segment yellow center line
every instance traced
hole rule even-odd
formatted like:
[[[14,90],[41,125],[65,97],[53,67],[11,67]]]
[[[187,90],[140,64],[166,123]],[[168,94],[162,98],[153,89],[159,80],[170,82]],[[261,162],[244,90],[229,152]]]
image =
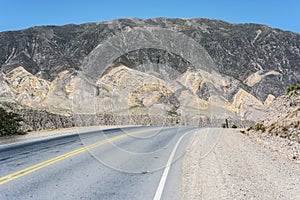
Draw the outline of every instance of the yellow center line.
[[[11,181],[26,175],[36,171],[45,167],[51,165],[67,158],[71,157],[102,145],[112,141],[120,139],[130,135],[146,132],[154,130],[161,129],[162,128],[153,128],[151,129],[143,130],[127,133],[103,140],[92,144],[72,151],[61,155],[42,162],[15,172],[7,175],[0,178],[0,185],[4,184]]]

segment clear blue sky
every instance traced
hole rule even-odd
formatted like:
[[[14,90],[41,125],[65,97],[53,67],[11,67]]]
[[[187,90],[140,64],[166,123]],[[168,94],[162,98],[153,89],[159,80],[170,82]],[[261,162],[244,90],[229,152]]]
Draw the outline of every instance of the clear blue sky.
[[[273,27],[300,33],[300,0],[204,0],[182,0],[178,1],[172,0],[153,0],[149,1],[137,0],[47,0],[0,0],[0,31],[12,30],[16,30],[39,25],[61,25],[71,23],[78,24],[88,22],[96,22],[119,18],[132,17],[146,18],[159,17],[175,17],[192,18],[197,17],[221,19],[232,23],[247,22],[265,24]]]

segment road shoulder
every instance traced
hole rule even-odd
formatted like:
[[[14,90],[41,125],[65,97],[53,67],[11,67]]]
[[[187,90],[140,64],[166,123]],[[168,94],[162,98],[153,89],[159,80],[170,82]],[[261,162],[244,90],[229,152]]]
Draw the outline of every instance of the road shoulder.
[[[237,130],[211,128],[213,129],[204,129],[198,132],[191,142],[186,152],[183,163],[182,172],[181,199],[252,199],[300,199],[300,171],[299,164],[292,162],[283,156],[277,153],[264,148],[238,132]]]

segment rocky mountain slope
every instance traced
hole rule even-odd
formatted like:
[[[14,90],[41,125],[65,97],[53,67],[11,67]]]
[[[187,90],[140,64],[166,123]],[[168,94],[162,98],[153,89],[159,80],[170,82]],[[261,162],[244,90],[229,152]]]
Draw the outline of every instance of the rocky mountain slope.
[[[143,123],[152,124],[159,115],[163,118],[175,118],[171,121],[180,124],[198,124],[204,120],[218,121],[227,118],[244,122],[248,120],[254,121],[265,112],[275,97],[284,93],[284,89],[300,79],[300,34],[280,30],[257,24],[231,24],[220,20],[202,19],[176,19],[158,18],[144,19],[120,19],[98,23],[91,23],[79,25],[51,26],[33,27],[25,30],[4,32],[0,33],[0,63],[1,67],[0,84],[0,100],[4,102],[11,101],[38,109],[66,116],[81,115],[112,115],[127,119],[123,116],[147,116]]]
[[[271,105],[268,111],[265,115],[257,124],[247,130],[246,134],[257,140],[264,145],[276,151],[283,153],[288,157],[293,160],[300,160],[300,90],[296,90],[291,94],[284,95],[277,98]]]

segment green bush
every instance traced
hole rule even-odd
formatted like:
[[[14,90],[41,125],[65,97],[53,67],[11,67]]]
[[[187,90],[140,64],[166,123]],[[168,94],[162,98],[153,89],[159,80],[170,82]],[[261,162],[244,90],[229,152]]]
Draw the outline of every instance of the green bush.
[[[292,85],[286,88],[286,93],[289,94],[294,93],[296,91],[300,90],[300,82],[296,83],[298,84]]]
[[[166,111],[167,115],[174,117],[179,116],[179,114],[177,112],[176,108],[172,108],[172,109],[167,111],[167,113]]]
[[[0,107],[0,136],[13,135],[25,134],[26,133],[20,130],[22,119],[18,114],[11,112],[7,112],[4,108]]]
[[[260,131],[265,132],[266,128],[262,123],[258,123],[256,124],[252,127],[250,128],[255,131]]]

